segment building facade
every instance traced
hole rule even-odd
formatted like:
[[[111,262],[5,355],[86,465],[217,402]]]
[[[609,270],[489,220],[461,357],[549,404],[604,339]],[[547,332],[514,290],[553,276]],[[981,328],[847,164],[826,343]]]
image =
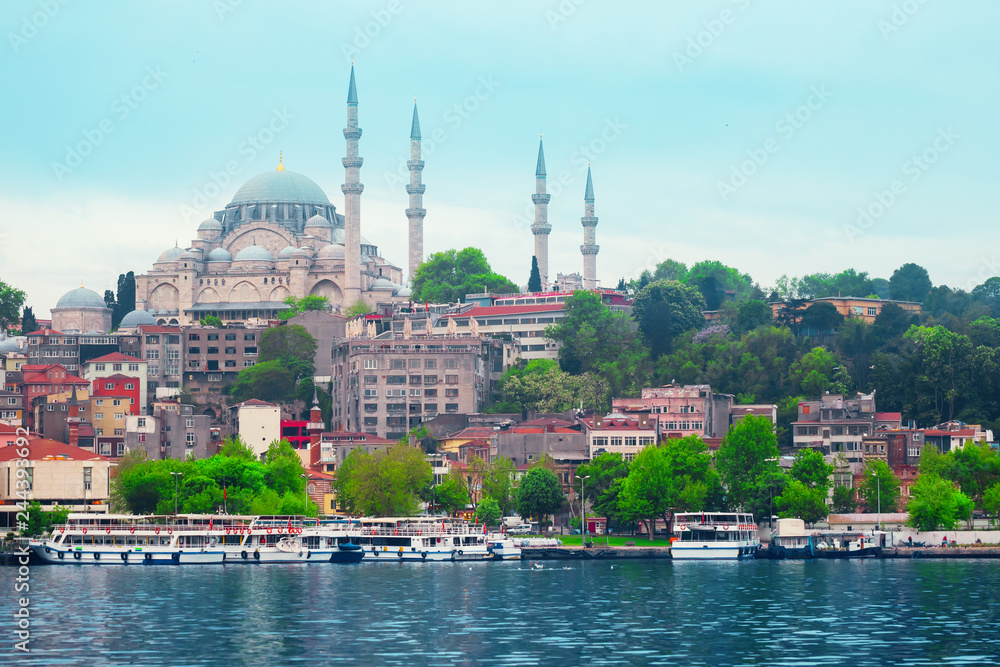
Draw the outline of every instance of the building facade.
[[[128,450],[142,449],[151,460],[185,459],[191,456],[197,459],[207,458],[217,453],[220,433],[217,428],[212,427],[210,416],[196,414],[194,406],[170,400],[160,400],[153,403],[152,415],[126,415],[125,424],[125,445]]]

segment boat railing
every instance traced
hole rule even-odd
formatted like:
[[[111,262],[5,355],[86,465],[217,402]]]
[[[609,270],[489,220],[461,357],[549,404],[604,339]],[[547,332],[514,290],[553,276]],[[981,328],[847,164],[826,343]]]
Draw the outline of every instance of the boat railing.
[[[167,524],[155,523],[149,524],[125,522],[126,523],[94,524],[69,524],[53,525],[52,534],[69,532],[76,534],[84,531],[88,534],[115,533],[153,532],[158,534],[180,532],[186,533],[203,532],[234,534],[256,532],[265,532],[270,529],[274,532],[279,533],[288,529],[288,522],[264,525],[247,523],[213,523],[211,527],[207,524],[202,525],[194,524]],[[314,529],[317,527],[308,525],[303,526],[292,522],[292,528],[301,529]]]
[[[464,536],[478,535],[482,533],[481,529],[477,530],[471,528],[457,527],[450,527],[443,530],[439,527],[432,525],[401,528],[360,527],[354,530],[348,531],[353,534],[389,537],[402,536],[441,536],[445,535]]]

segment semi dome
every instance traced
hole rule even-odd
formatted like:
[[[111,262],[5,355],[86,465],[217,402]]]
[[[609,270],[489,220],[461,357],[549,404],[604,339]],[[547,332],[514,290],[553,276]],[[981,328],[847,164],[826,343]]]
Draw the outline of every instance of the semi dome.
[[[324,216],[317,214],[308,219],[305,224],[305,228],[330,228],[333,226]]]
[[[184,260],[189,260],[200,261],[200,257],[190,250],[185,250],[177,259]]]
[[[186,251],[176,246],[163,252],[159,257],[157,261],[160,262],[171,262],[176,260]]]
[[[345,232],[343,228],[338,227],[333,230],[331,237],[331,242],[336,243],[345,244],[346,240]]]
[[[120,328],[136,328],[141,325],[155,325],[156,321],[150,312],[143,310],[133,310],[126,314],[122,319],[119,325]]]
[[[212,250],[208,255],[207,262],[231,262],[233,258],[231,254],[225,249],[220,247]]]
[[[374,280],[371,286],[370,290],[385,290],[396,291],[402,287],[385,278],[380,277]]]
[[[209,218],[200,224],[197,231],[222,231],[223,227],[221,222],[220,222],[214,218]]]
[[[239,188],[231,202],[231,205],[254,203],[284,203],[329,205],[330,201],[322,189],[314,182],[306,176],[293,172],[282,170],[263,173],[252,178]]]
[[[102,308],[106,309],[107,305],[102,297],[94,291],[81,286],[63,295],[58,301],[56,307],[59,308]]]
[[[394,295],[401,297],[411,297],[412,292],[410,288],[404,286],[399,288]]]
[[[261,246],[251,245],[239,251],[235,257],[235,261],[262,261],[273,262],[274,258],[268,250]]]
[[[294,254],[297,249],[295,246],[289,245],[284,248],[280,251],[278,255],[278,259],[285,259],[290,258]]]
[[[339,244],[332,244],[322,248],[317,254],[317,259],[344,259],[346,256],[346,252],[344,246]]]

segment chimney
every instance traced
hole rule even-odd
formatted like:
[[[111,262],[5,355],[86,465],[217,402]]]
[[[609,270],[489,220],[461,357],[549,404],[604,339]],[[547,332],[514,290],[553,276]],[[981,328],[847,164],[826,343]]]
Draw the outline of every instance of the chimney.
[[[649,413],[643,412],[638,414],[639,422],[639,428],[643,429],[648,428],[649,424],[649,420],[650,418]]]
[[[595,414],[594,421],[594,429],[600,429],[604,427],[604,418],[601,416]]]

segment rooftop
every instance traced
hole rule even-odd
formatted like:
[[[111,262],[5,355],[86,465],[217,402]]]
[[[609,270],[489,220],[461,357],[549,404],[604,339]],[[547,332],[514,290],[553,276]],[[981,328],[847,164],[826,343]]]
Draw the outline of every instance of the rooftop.
[[[107,457],[98,455],[91,451],[52,440],[34,437],[29,439],[27,459],[32,461],[49,460],[103,461],[111,460]],[[22,458],[17,452],[24,452],[22,447],[0,447],[0,461],[10,461]]]

